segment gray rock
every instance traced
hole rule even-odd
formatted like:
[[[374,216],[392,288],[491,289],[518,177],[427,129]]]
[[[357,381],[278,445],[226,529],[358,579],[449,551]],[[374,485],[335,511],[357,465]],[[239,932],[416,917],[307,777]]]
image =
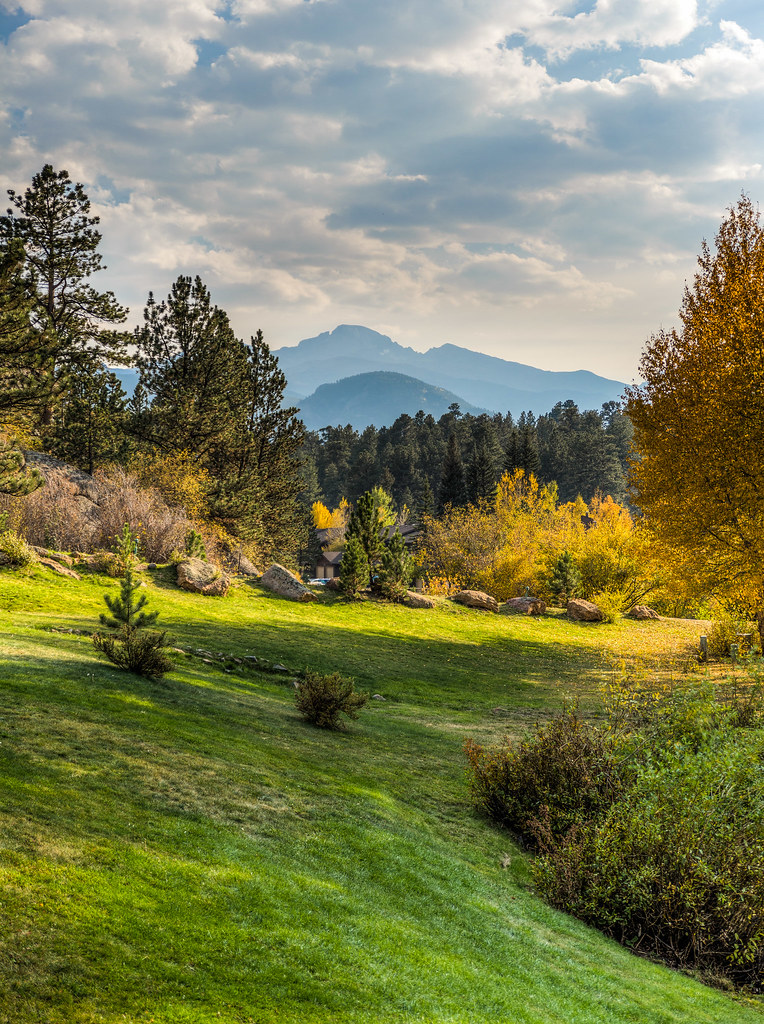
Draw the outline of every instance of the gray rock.
[[[574,621],[595,622],[600,622],[604,620],[604,614],[594,603],[581,599],[572,598],[568,600],[566,608],[568,617]]]
[[[317,595],[311,590],[304,586],[300,579],[279,564],[273,563],[259,579],[259,584],[277,595],[293,601],[305,602],[317,600]]]
[[[500,614],[515,614],[540,615],[546,613],[546,603],[537,597],[523,597],[511,598],[502,605],[499,610]]]
[[[497,614],[499,607],[497,600],[486,593],[472,590],[464,590],[453,595],[452,600],[467,607],[490,611]]]
[[[408,591],[404,599],[404,604],[412,608],[420,608],[431,609],[436,607],[436,602],[432,597],[413,591]]]
[[[209,596],[223,596],[227,593],[231,582],[230,578],[217,567],[210,563],[197,558],[189,558],[177,564],[177,583],[183,589]]]

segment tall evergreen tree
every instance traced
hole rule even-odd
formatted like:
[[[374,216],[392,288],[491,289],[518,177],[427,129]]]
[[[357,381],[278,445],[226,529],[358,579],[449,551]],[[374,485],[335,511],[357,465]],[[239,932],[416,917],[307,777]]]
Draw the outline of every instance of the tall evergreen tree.
[[[448,506],[458,507],[465,506],[467,499],[467,495],[464,469],[459,444],[455,433],[450,433],[447,452],[443,467],[439,495],[439,507],[441,511]]]
[[[385,512],[374,492],[369,490],[360,497],[351,515],[346,535],[348,541],[352,538],[358,541],[368,562],[370,574],[374,573],[382,555],[387,528],[385,521]]]
[[[96,226],[100,219],[90,215],[90,202],[81,184],[72,182],[66,170],[57,172],[47,163],[23,194],[7,191],[13,207],[0,220],[0,254],[8,254],[16,241],[23,244],[25,279],[31,302],[30,325],[36,336],[36,377],[42,395],[38,415],[40,424],[44,429],[52,424],[56,397],[66,388],[69,368],[91,361],[124,358],[123,338],[104,326],[122,323],[127,314],[111,292],[97,292],[89,282],[93,274],[104,268],[98,250],[101,236]]]
[[[51,453],[91,474],[96,468],[109,462],[118,462],[126,453],[128,442],[126,431],[126,395],[116,375],[89,363],[72,373],[67,391],[57,408],[50,445]]]
[[[496,480],[494,462],[486,440],[482,439],[475,446],[468,470],[469,500],[475,504],[494,497],[496,489]]]
[[[179,277],[165,302],[157,303],[150,295],[142,326],[135,335],[143,391],[152,401],[135,402],[135,430],[139,437],[168,451],[192,450],[213,481],[209,498],[212,515],[234,534],[254,543],[265,557],[293,557],[300,546],[300,450],[305,430],[294,409],[282,407],[286,379],[259,330],[247,346],[235,337],[225,312],[212,304],[209,293],[200,278]]]

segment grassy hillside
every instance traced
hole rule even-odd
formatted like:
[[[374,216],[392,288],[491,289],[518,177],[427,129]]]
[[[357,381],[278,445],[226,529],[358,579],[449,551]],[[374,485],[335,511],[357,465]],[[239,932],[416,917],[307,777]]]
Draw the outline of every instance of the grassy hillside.
[[[122,673],[97,658],[87,637],[50,631],[50,627],[93,629],[105,590],[117,584],[98,575],[70,582],[36,569],[29,577],[0,571],[0,1022],[69,1022],[248,1022],[565,1022],[762,1022],[760,1010],[633,956],[582,925],[546,907],[529,889],[526,862],[507,837],[478,818],[469,805],[461,747],[464,737],[516,732],[568,692],[590,702],[612,656],[683,651],[699,632],[696,623],[629,623],[607,628],[489,616],[451,606],[432,612],[371,605],[348,606],[326,594],[316,605],[297,606],[243,585],[224,599],[202,598],[174,590],[170,569],[150,575],[149,597],[180,646],[354,674],[361,687],[381,695],[346,733],[326,733],[304,724],[295,713],[288,676],[224,669],[206,655],[179,657],[178,669],[159,685]]]

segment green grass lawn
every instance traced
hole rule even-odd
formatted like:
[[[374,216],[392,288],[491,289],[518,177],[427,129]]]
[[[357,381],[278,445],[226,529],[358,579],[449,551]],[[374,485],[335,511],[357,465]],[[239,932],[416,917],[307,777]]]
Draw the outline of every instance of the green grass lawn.
[[[50,626],[94,629],[110,580],[93,574],[76,583],[37,569],[29,575],[0,571],[0,1021],[16,1024],[123,1022],[497,1022],[581,1024],[600,1022],[762,1022],[761,1009],[633,956],[581,924],[546,907],[531,891],[527,862],[508,837],[478,817],[469,802],[461,743],[468,734],[483,739],[520,731],[569,693],[590,709],[614,659],[682,657],[701,631],[697,623],[624,623],[611,627],[582,627],[552,616],[537,620],[492,616],[447,605],[433,612],[372,604],[348,605],[326,593],[316,605],[295,605],[243,584],[223,599],[193,596],[173,588],[171,569],[152,572],[147,593],[179,646],[238,655],[255,654],[297,669],[339,670],[385,701],[372,701],[345,733],[325,733],[300,721],[288,677],[247,671],[228,673],[200,657],[178,656],[178,667],[159,685],[118,671],[96,656],[88,637],[52,632]]]

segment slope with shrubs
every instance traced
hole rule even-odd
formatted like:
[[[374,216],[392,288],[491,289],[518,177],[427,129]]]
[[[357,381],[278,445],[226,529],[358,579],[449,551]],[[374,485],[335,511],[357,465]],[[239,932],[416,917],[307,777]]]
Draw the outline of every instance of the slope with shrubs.
[[[582,924],[546,906],[530,889],[526,858],[470,808],[460,743],[467,732],[489,740],[527,720],[528,708],[558,704],[560,689],[579,690],[586,702],[601,680],[602,648],[648,650],[657,642],[678,651],[698,629],[684,624],[624,623],[601,632],[550,618],[538,621],[483,616],[454,606],[423,613],[396,606],[345,603],[325,594],[313,605],[291,604],[242,585],[224,599],[205,599],[176,590],[169,568],[146,575],[152,604],[180,646],[243,657],[254,653],[292,667],[354,675],[360,687],[380,695],[344,733],[319,730],[303,721],[295,708],[290,676],[253,672],[229,660],[227,672],[210,657],[177,655],[176,667],[161,684],[141,679],[98,660],[88,636],[50,632],[50,627],[92,630],[116,581],[91,573],[78,582],[33,570],[0,573],[1,776],[0,1022],[170,1022],[517,1022],[531,1024],[618,1022],[751,1022],[762,1019],[756,1008],[636,957]]]

